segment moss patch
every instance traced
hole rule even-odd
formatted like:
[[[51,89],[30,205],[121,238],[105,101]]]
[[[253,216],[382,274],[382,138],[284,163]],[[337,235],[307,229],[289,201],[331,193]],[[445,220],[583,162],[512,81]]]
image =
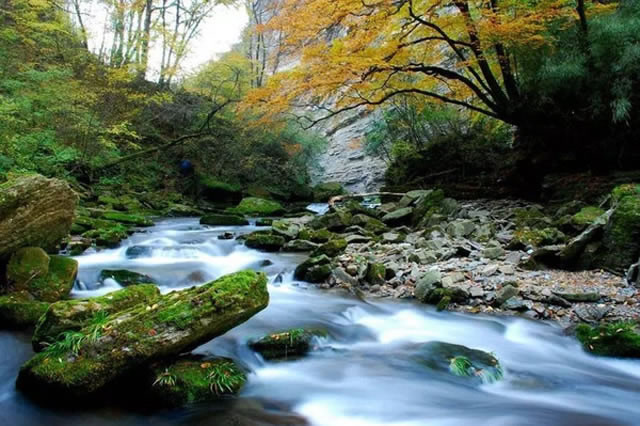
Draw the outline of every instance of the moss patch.
[[[99,280],[102,281],[109,278],[113,279],[117,282],[124,287],[141,284],[157,284],[150,276],[143,274],[131,271],[125,270],[102,270],[99,276]]]
[[[7,268],[7,281],[12,288],[19,291],[27,291],[37,300],[49,302],[54,302],[67,297],[73,286],[78,269],[78,262],[71,258],[55,255],[49,256],[42,250],[38,248],[24,248],[16,252],[12,257]]]
[[[593,223],[601,216],[606,212],[604,210],[597,207],[590,206],[582,208],[579,212],[572,216],[571,220],[573,224],[581,226],[587,225],[591,225]]]
[[[246,237],[245,243],[247,247],[255,249],[260,250],[271,252],[276,252],[280,250],[284,245],[286,241],[283,237],[276,235],[265,233],[253,233]]]
[[[576,330],[576,335],[579,341],[582,343],[586,350],[598,355],[616,357],[640,358],[640,334],[638,334],[638,325],[631,322],[618,322],[596,327],[592,327],[586,324],[580,324]]]
[[[335,239],[326,243],[314,250],[311,256],[314,257],[325,255],[329,257],[335,257],[344,252],[347,246],[347,241],[344,239]]]
[[[332,197],[345,194],[346,192],[342,185],[336,182],[327,182],[316,185],[313,189],[313,201],[319,203],[323,202],[327,202]]]
[[[327,336],[326,330],[309,330],[297,328],[270,334],[256,341],[249,342],[249,345],[253,350],[261,354],[264,358],[269,360],[276,359],[281,359],[296,358],[304,355],[312,349],[311,343],[315,336]]]
[[[43,314],[47,311],[49,304],[45,302],[38,301],[26,292],[19,292],[6,295],[0,297],[0,323],[3,328],[27,328],[35,325]]]
[[[186,358],[170,364],[161,364],[152,370],[151,396],[155,403],[162,406],[175,407],[218,399],[222,396],[236,394],[242,387],[246,381],[246,375],[231,359],[199,360]]]
[[[102,216],[104,219],[109,220],[116,222],[133,225],[147,227],[153,225],[153,221],[146,217],[138,215],[132,214],[128,214],[117,212],[104,212]]]
[[[203,216],[200,220],[200,224],[215,226],[240,226],[249,225],[249,222],[243,217],[235,215],[211,214]]]
[[[254,197],[249,197],[243,199],[236,207],[227,209],[228,212],[248,216],[274,216],[283,214],[285,211],[281,204],[275,201]]]

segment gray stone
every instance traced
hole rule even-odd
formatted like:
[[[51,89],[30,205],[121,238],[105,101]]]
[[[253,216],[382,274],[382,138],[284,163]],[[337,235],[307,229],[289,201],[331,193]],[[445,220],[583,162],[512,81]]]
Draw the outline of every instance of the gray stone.
[[[421,301],[425,301],[429,293],[441,285],[442,276],[438,270],[431,270],[427,271],[417,283],[415,288],[414,295],[417,299]]]
[[[573,302],[597,302],[601,297],[598,291],[579,291],[575,292],[563,290],[558,291],[553,291],[554,294],[568,301]]]
[[[503,303],[502,303],[501,307],[502,309],[519,311],[525,311],[529,309],[527,305],[523,299],[519,297],[511,297]]]
[[[313,251],[321,245],[310,241],[304,240],[293,240],[288,242],[283,246],[283,250],[288,251]]]
[[[500,247],[488,247],[483,250],[482,255],[484,257],[493,260],[499,259],[505,255],[505,250]]]
[[[598,322],[604,318],[607,314],[611,312],[613,308],[606,305],[602,304],[600,305],[579,305],[574,307],[574,311],[577,316],[582,320],[586,322]]]
[[[410,207],[404,207],[406,208],[401,208],[393,211],[389,213],[382,217],[382,222],[393,225],[400,224],[404,222],[408,222],[411,218],[414,209]]]
[[[393,232],[387,232],[382,235],[382,237],[385,242],[392,243],[398,243],[404,241],[404,235],[402,234],[397,233]]]
[[[484,290],[479,286],[471,286],[469,290],[470,296],[473,297],[483,297],[485,294]]]
[[[348,244],[365,243],[371,241],[371,238],[369,237],[364,236],[360,235],[350,235],[345,237],[345,241],[346,240]]]
[[[496,304],[501,305],[505,302],[512,297],[519,295],[519,290],[509,283],[496,292]]]

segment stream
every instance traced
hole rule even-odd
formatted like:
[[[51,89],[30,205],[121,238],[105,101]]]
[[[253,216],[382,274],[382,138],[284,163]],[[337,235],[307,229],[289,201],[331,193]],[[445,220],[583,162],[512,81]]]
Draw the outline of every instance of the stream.
[[[406,301],[372,300],[365,302],[344,293],[324,291],[293,280],[293,268],[306,257],[300,254],[264,253],[249,249],[237,241],[217,239],[224,232],[247,233],[259,227],[203,227],[194,219],[166,219],[124,241],[122,247],[78,256],[80,271],[73,297],[92,297],[121,288],[115,281],[96,282],[101,269],[126,269],[151,275],[165,292],[204,283],[223,275],[245,269],[259,269],[269,274],[270,305],[247,322],[193,351],[199,355],[232,357],[251,372],[239,398],[150,413],[135,409],[135,404],[111,404],[90,408],[57,409],[40,407],[15,390],[14,382],[21,364],[32,356],[29,334],[0,331],[0,425],[280,425],[297,424],[358,426],[363,425],[627,425],[640,424],[640,362],[595,357],[585,353],[575,339],[564,336],[560,327],[522,319],[464,315],[437,311],[432,307]],[[415,360],[417,346],[428,341],[442,341],[494,353],[504,367],[504,380],[490,384],[473,384],[423,366]],[[318,339],[316,350],[302,360],[266,362],[248,348],[246,340],[293,327],[319,327],[328,330],[329,337]]]

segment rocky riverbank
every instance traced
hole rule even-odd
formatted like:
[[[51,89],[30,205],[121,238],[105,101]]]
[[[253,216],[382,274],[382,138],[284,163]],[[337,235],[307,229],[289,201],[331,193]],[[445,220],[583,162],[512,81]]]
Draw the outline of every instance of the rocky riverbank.
[[[637,323],[640,316],[640,292],[635,283],[637,267],[632,267],[627,277],[626,270],[639,253],[635,238],[640,230],[640,210],[633,207],[639,198],[636,185],[617,187],[598,207],[575,202],[548,208],[519,200],[480,200],[459,202],[448,198],[440,191],[413,191],[371,208],[347,198],[336,203],[327,215],[274,221],[271,231],[260,231],[246,237],[248,245],[267,250],[310,251],[310,258],[295,270],[296,278],[316,283],[321,288],[344,288],[364,298],[415,298],[422,302],[435,305],[441,310],[523,316],[533,319],[554,320],[568,328],[580,323],[591,324],[625,322]]]

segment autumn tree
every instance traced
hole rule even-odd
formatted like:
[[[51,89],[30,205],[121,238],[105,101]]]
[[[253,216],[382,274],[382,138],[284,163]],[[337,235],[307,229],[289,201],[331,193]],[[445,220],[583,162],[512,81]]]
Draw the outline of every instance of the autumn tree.
[[[527,97],[521,87],[521,69],[526,60],[525,56],[552,45],[549,28],[583,25],[587,17],[613,7],[599,3],[568,0],[311,0],[284,0],[279,15],[266,25],[266,30],[283,34],[284,47],[288,55],[296,55],[300,65],[272,78],[267,86],[252,93],[248,101],[255,105],[265,105],[270,114],[290,112],[292,107],[314,112],[302,118],[308,126],[348,110],[379,105],[394,97],[404,94],[420,95],[426,99],[458,106],[518,126],[529,120],[526,103]]]

